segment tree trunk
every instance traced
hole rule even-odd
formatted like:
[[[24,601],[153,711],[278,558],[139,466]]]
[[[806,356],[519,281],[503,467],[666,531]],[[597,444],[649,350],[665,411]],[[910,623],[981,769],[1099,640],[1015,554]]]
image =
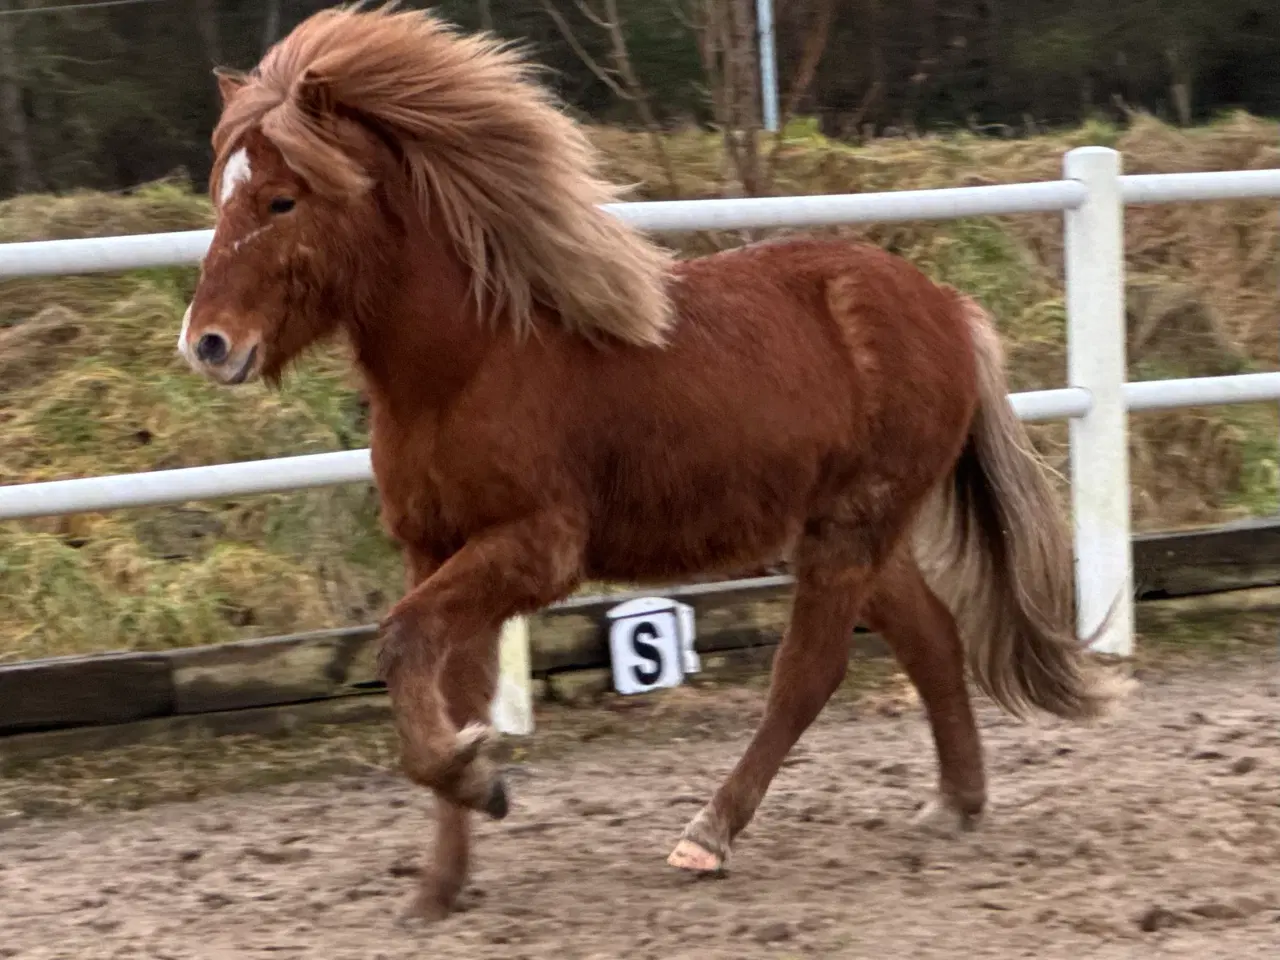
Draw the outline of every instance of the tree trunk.
[[[4,143],[13,172],[13,190],[18,193],[38,190],[40,186],[32,151],[22,95],[22,74],[16,40],[16,17],[0,15],[0,139]],[[19,8],[14,0],[0,0],[0,13]]]
[[[904,128],[915,129],[919,125],[921,111],[928,99],[940,66],[940,49],[938,41],[936,0],[914,0],[912,14],[919,26],[921,39],[917,54],[916,68],[911,80],[908,105],[909,114],[905,119]]]
[[[1176,42],[1169,45],[1166,50],[1166,57],[1169,64],[1171,77],[1170,92],[1176,118],[1179,125],[1184,127],[1192,125],[1192,69],[1184,44]]]
[[[734,65],[736,101],[733,105],[739,144],[739,177],[745,196],[756,196],[760,194],[761,176],[758,137],[761,126],[761,89],[756,28],[753,0],[733,0],[732,19],[731,50],[727,52]]]
[[[988,100],[1002,106],[1006,95],[1006,74],[1003,12],[1000,0],[988,0],[987,9],[986,51],[987,55],[987,74],[989,82]]]
[[[884,91],[888,89],[888,73],[885,53],[883,12],[879,0],[865,0],[865,27],[871,52],[870,77],[869,89],[874,89]],[[871,139],[879,125],[875,121],[875,117],[871,115],[872,131],[869,136],[864,130],[864,139]],[[864,117],[858,116],[856,122],[861,123]],[[852,134],[857,135],[856,128]]]
[[[205,54],[210,66],[217,66],[223,64],[218,15],[218,5],[217,0],[196,0],[195,7],[197,26],[200,33]]]
[[[267,0],[267,11],[264,26],[262,48],[264,54],[279,38],[281,16],[280,5],[281,0]],[[214,28],[216,33],[216,22]]]

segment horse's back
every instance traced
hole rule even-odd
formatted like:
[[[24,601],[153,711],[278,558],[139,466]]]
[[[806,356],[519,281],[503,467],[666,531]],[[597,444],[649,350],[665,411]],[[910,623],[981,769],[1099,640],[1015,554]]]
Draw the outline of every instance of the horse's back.
[[[841,241],[809,240],[758,244],[681,264],[672,289],[680,319],[666,349],[606,351],[576,367],[583,409],[577,412],[575,442],[593,498],[592,575],[607,577],[667,576],[786,555],[822,499],[838,494],[849,484],[926,485],[947,469],[963,441],[975,398],[972,352],[967,326],[953,293],[932,283],[909,263],[875,248]]]
[[[936,434],[965,430],[977,397],[976,369],[970,320],[961,298],[950,288],[935,283],[913,264],[876,246],[837,239],[806,238],[757,244],[683,264],[676,289],[681,321],[672,350],[659,364],[694,378],[690,389],[715,389],[723,401],[740,394],[745,411],[734,411],[735,422],[776,428],[778,416],[792,418],[792,429],[830,447],[832,453],[846,447],[862,451],[880,433],[891,435],[896,446],[917,442],[930,448],[940,442]]]

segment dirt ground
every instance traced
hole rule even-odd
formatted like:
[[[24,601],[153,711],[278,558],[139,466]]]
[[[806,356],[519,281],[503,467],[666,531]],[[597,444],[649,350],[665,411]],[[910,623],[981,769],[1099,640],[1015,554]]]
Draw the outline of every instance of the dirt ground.
[[[908,823],[933,783],[933,756],[926,726],[914,705],[836,704],[801,742],[736,850],[726,878],[697,881],[672,872],[663,861],[678,832],[737,758],[759,705],[759,691],[686,692],[687,736],[605,736],[512,766],[510,781],[515,807],[508,821],[480,827],[476,874],[462,913],[430,929],[400,923],[431,814],[429,800],[385,770],[165,804],[134,811],[22,819],[0,832],[0,957],[37,958],[403,958],[667,958],[864,957],[1105,958],[1168,956],[1240,960],[1280,956],[1280,676],[1271,662],[1149,675],[1125,714],[1109,726],[1090,730],[1051,721],[1019,726],[982,707],[994,803],[981,831],[957,838],[924,834]],[[644,723],[644,710],[622,716]]]

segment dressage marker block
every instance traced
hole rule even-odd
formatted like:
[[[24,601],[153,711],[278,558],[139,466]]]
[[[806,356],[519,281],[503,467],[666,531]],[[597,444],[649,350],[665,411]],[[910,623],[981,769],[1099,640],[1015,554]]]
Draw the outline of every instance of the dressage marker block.
[[[609,610],[606,615],[611,622],[609,632],[610,661],[615,691],[621,694],[631,695],[680,685],[687,674],[698,672],[702,667],[694,646],[696,636],[694,610],[686,604],[661,597],[642,597],[627,601]]]

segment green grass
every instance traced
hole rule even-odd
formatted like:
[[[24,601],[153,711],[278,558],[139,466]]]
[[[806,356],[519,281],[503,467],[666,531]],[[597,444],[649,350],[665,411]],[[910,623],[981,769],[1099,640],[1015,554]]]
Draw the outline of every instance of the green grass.
[[[1227,504],[1253,515],[1271,515],[1280,513],[1280,466],[1277,441],[1280,436],[1280,409],[1275,404],[1261,405],[1252,404],[1223,408],[1220,416],[1237,431],[1242,460],[1240,482],[1228,495]]]

